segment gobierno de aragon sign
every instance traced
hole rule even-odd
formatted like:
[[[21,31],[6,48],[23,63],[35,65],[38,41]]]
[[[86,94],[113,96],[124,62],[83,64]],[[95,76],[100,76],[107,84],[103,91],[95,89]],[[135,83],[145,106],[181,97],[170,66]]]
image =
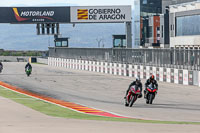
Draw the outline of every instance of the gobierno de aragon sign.
[[[70,8],[71,16],[71,22],[74,23],[96,23],[94,22],[98,23],[119,22],[130,22],[131,20],[131,6],[78,6],[80,7],[75,6]]]

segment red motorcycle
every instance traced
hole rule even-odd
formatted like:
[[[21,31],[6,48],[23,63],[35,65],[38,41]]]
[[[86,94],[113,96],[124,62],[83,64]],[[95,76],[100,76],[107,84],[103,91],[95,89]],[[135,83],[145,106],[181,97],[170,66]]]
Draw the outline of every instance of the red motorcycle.
[[[158,90],[155,84],[150,84],[146,89],[146,104],[152,104],[155,97],[157,93],[157,89]]]
[[[129,91],[127,97],[126,95],[125,106],[129,106],[132,107],[132,106],[135,102],[137,99],[138,98],[141,96],[141,92],[139,88],[136,86],[131,86],[130,90]]]

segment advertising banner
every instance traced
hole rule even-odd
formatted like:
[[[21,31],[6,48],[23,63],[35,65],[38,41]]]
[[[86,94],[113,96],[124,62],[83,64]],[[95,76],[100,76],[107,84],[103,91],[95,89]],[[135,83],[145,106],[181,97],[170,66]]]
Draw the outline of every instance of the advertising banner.
[[[85,61],[85,70],[89,70],[88,67],[89,67],[88,62],[89,61]]]
[[[193,79],[194,81],[193,76],[194,78],[193,71],[189,71],[188,80],[188,84],[190,85],[194,85]]]
[[[95,61],[93,62],[94,66],[94,70],[92,71],[97,72],[97,62]]]
[[[131,20],[131,6],[74,6],[70,8],[71,12],[71,22],[74,23],[107,23],[114,22],[112,23],[119,22],[130,22]]]
[[[105,61],[104,72],[105,73],[107,74],[108,72],[108,63],[106,62]]]
[[[199,88],[200,86],[200,70],[198,73],[198,78]]]
[[[135,67],[134,69],[135,66],[133,64],[131,70],[132,68],[132,77],[135,77]]]
[[[124,65],[126,64],[122,64],[121,67],[121,74],[123,77],[125,73],[124,69]]]
[[[160,73],[159,68],[156,68],[156,80],[160,81],[158,80],[160,79],[159,76],[160,78]]]
[[[55,66],[58,67],[58,58],[56,58],[55,61]]]
[[[126,76],[126,64],[122,64],[122,69],[121,70],[122,76]]]
[[[75,69],[77,69],[77,66],[78,62],[77,64],[77,58],[75,61]],[[66,60],[66,59],[65,58],[65,60]],[[66,66],[65,65],[65,67],[66,67]]]
[[[166,82],[167,80],[167,69],[165,68],[163,68],[163,81]]]
[[[114,75],[117,75],[117,65],[118,64],[114,63]]]
[[[90,60],[89,63],[89,70],[90,72],[92,67],[90,66],[92,66],[92,62]]]
[[[73,59],[73,69],[76,69],[76,61],[77,60]]]
[[[146,66],[144,66],[143,71],[143,79],[146,79]]]
[[[77,61],[77,68],[79,71],[80,67],[80,63],[78,59]],[[67,63],[66,66],[67,68]]]
[[[147,80],[150,76],[150,67],[148,66],[146,66],[146,78]]]
[[[110,74],[112,74],[113,76],[114,72],[114,64],[112,63],[111,62],[109,66],[110,68]]]
[[[171,69],[169,68],[167,68],[167,82],[170,83],[171,81]]]
[[[100,62],[97,62],[96,65],[97,69],[96,72],[99,72],[100,71],[99,67],[100,69]]]
[[[143,73],[144,67],[142,66],[140,66],[140,78],[143,79],[144,77],[144,71]]]
[[[159,81],[163,81],[163,68],[159,68]]]
[[[153,72],[153,76],[154,75],[156,80],[157,80],[156,73],[156,67],[152,67]]]
[[[137,67],[138,69],[137,65],[134,65],[134,77],[136,78],[138,76],[137,73]]]
[[[62,67],[64,67],[65,66],[64,61],[64,59],[62,59]]]
[[[92,61],[92,68],[91,68],[93,72],[96,72],[96,61]]]
[[[46,22],[53,23],[70,23],[70,7],[0,7],[0,23],[23,23],[27,24],[38,23],[42,23]]]
[[[179,84],[183,84],[183,70],[178,70],[179,74],[178,73],[179,77]]]
[[[174,83],[178,84],[178,69],[174,69]]]
[[[175,83],[175,70],[173,69],[171,69],[171,83]]]
[[[80,70],[83,70],[84,65],[83,67],[83,62],[84,61],[80,60]],[[69,65],[70,67],[70,64]]]
[[[153,73],[153,69],[150,65],[150,72],[149,70],[150,77]]]
[[[127,65],[125,64],[123,64],[123,74],[124,72],[123,76],[128,76],[127,67]]]
[[[117,73],[117,75],[122,75],[122,64],[118,64]]]
[[[188,74],[188,70],[183,70],[183,83],[184,85],[188,85],[188,79],[189,75]]]
[[[140,77],[140,66],[138,64],[137,69],[137,76]]]
[[[128,65],[129,67],[128,66],[129,72],[129,77],[132,77],[132,65]]]
[[[104,62],[101,62],[101,67],[100,65],[101,69],[100,68],[101,71],[99,72],[103,73],[104,71]]]
[[[69,67],[71,70],[72,68],[72,59],[69,59],[70,66]]]

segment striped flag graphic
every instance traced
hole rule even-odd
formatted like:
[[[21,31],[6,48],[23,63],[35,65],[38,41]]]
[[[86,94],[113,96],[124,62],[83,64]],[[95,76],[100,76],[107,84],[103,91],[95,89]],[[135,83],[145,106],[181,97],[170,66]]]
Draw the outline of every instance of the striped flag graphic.
[[[88,20],[88,9],[78,9],[78,10],[77,13],[78,11],[77,17],[78,15],[78,20]]]

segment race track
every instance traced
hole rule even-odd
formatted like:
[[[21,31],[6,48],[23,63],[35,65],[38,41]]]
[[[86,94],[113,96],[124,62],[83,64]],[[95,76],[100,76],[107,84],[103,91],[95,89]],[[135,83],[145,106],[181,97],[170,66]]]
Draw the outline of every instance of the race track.
[[[33,64],[33,71],[31,76],[29,77],[26,76],[24,70],[25,63],[4,63],[4,69],[0,76],[0,81],[2,81],[21,88],[55,98],[67,101],[73,102],[103,110],[108,111],[122,115],[137,118],[154,120],[175,121],[185,121],[200,122],[200,88],[195,86],[186,86],[174,84],[169,83],[159,82],[159,90],[153,105],[146,105],[144,98],[138,99],[132,108],[124,106],[124,97],[126,89],[133,79],[129,77],[116,76],[91,72],[87,71],[83,71],[61,68],[57,68],[44,65]],[[145,80],[143,80],[144,85]]]

